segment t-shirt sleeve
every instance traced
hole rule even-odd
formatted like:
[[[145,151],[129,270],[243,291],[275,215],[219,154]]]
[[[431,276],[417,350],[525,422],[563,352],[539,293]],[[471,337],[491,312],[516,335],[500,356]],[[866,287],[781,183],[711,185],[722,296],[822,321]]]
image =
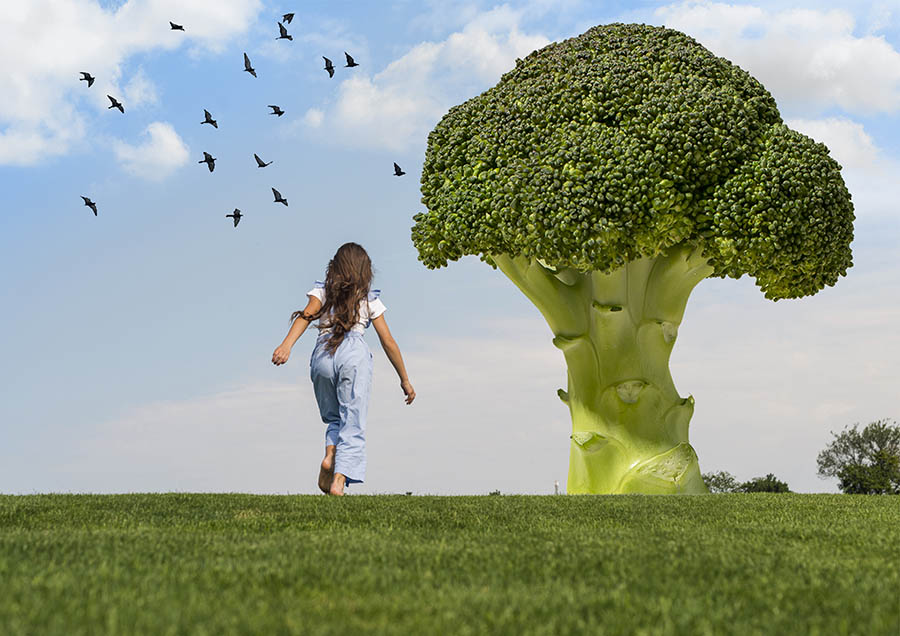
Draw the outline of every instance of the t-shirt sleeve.
[[[380,297],[381,290],[375,289],[370,291],[368,298],[369,316],[369,320],[376,318],[381,315],[386,311],[386,308]]]
[[[311,296],[316,298],[324,304],[324,282],[320,281],[315,281],[315,284],[313,288],[307,292],[307,296]]]

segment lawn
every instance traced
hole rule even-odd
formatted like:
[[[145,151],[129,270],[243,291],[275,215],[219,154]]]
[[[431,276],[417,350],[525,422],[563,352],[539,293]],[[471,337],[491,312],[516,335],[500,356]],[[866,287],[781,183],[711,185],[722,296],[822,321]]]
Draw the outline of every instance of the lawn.
[[[470,497],[390,496],[261,496],[234,494],[0,495],[0,634],[312,634],[675,634],[900,634],[900,497],[873,496],[740,494],[697,496],[492,496]]]

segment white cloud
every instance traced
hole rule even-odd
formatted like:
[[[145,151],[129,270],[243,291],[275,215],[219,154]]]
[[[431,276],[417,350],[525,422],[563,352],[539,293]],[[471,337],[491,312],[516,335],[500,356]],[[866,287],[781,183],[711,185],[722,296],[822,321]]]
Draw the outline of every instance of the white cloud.
[[[119,84],[125,62],[133,55],[156,49],[174,49],[185,44],[220,51],[231,37],[245,30],[262,6],[259,0],[129,0],[114,10],[104,10],[93,0],[30,0],[26,2],[5,2],[0,13],[0,59],[8,61],[0,67],[0,84],[5,88],[0,104],[0,163],[25,165],[34,163],[47,156],[63,154],[75,143],[85,137],[86,115],[75,106],[83,99],[99,111],[109,106],[106,95],[125,96],[125,108],[153,102],[156,90],[141,70],[129,78],[123,89]],[[91,89],[77,79],[83,70],[97,77]],[[169,31],[169,19],[185,24],[185,33]]]
[[[310,108],[306,113],[303,119],[305,124],[312,128],[318,128],[322,123],[324,118],[324,114],[322,110],[314,108]]]
[[[837,106],[853,113],[897,112],[900,107],[900,53],[881,36],[869,34],[860,37],[853,35],[855,23],[854,16],[845,10],[767,9],[744,5],[688,1],[659,8],[656,13],[668,27],[680,30],[694,37],[714,53],[727,58],[749,72],[771,92],[780,105],[806,110]]]
[[[505,5],[474,15],[462,30],[454,33],[441,42],[424,42],[414,47],[374,76],[359,74],[341,82],[335,104],[323,112],[329,134],[336,135],[347,144],[394,150],[405,150],[424,141],[428,131],[453,104],[485,90],[498,81],[502,73],[512,68],[515,60],[550,42],[544,35],[523,33],[519,27],[524,12]]]
[[[142,69],[139,69],[132,77],[130,81],[124,86],[123,91],[124,97],[130,107],[139,107],[148,104],[154,104],[158,102],[158,97],[155,85],[146,75]]]
[[[0,165],[32,165],[47,156],[65,153],[72,143],[83,138],[85,134],[85,122],[70,104],[58,104],[52,114],[42,121],[33,122],[20,120],[7,124],[4,129],[0,120]]]
[[[163,122],[152,122],[143,133],[145,140],[137,145],[132,145],[117,139],[113,145],[114,152],[126,171],[139,177],[154,181],[162,180],[187,162],[189,154],[188,148],[170,124]]]

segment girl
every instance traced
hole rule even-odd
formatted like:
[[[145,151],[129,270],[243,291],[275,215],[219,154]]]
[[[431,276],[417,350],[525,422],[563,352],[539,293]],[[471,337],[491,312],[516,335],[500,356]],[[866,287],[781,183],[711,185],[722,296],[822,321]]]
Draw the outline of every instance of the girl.
[[[319,318],[319,334],[310,359],[310,375],[322,420],[327,426],[325,436],[325,456],[321,464],[318,482],[319,488],[326,494],[343,495],[344,485],[363,482],[366,468],[365,440],[366,418],[371,385],[373,361],[372,354],[362,336],[366,328],[373,323],[384,351],[398,374],[406,403],[411,405],[416,395],[408,378],[398,345],[391,335],[383,315],[386,308],[379,298],[380,290],[369,290],[373,276],[370,257],[360,245],[350,242],[341,246],[328,265],[324,283],[318,281],[307,294],[309,300],[304,310],[292,312],[293,323],[285,339],[274,351],[272,361],[276,366],[287,362],[293,346],[313,320]]]

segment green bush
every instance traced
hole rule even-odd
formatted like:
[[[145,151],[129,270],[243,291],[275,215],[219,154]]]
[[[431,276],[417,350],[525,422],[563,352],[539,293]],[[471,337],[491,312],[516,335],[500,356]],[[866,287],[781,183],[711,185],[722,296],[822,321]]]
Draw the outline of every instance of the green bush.
[[[846,494],[900,494],[900,458],[883,449],[876,453],[872,465],[852,464],[842,467],[838,474],[840,480],[839,487]]]
[[[862,429],[858,431],[858,423],[839,433],[832,432],[834,439],[817,457],[819,477],[838,477],[841,491],[850,494],[879,494],[900,493],[900,426],[885,419],[872,422]]]
[[[702,476],[704,482],[711,493],[725,493],[738,491],[739,483],[734,475],[726,471],[719,471],[715,472],[705,473]]]
[[[738,492],[753,493],[765,492],[778,493],[789,493],[790,491],[787,483],[777,479],[774,474],[770,473],[763,477],[758,477],[743,483],[737,489]]]

